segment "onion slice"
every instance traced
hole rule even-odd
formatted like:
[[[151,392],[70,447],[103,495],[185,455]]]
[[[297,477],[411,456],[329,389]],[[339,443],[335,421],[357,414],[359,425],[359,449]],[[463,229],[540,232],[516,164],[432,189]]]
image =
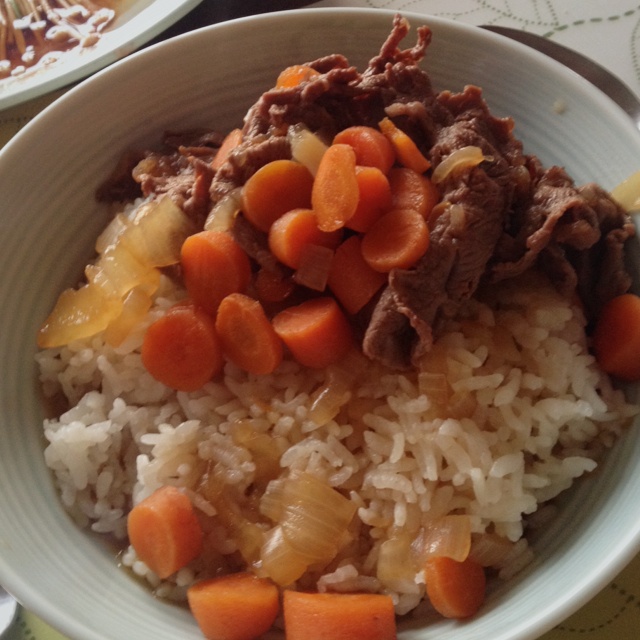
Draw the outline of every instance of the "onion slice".
[[[304,251],[301,257],[300,264],[293,277],[296,283],[315,291],[321,292],[325,290],[328,280],[333,260],[334,252],[332,249],[319,245],[309,245]]]
[[[312,132],[303,125],[298,124],[289,127],[287,134],[291,147],[292,155],[293,159],[307,167],[313,176],[315,176],[322,157],[328,147],[320,137]]]
[[[437,556],[445,556],[461,562],[468,557],[471,546],[471,526],[469,516],[450,514],[442,517],[432,522],[424,529],[422,537],[418,544],[418,555],[425,559]]]
[[[280,584],[284,578],[280,577],[281,568],[277,566],[286,557],[293,562],[298,572],[300,559],[304,559],[305,568],[311,565],[326,565],[334,558],[338,551],[349,539],[348,527],[356,512],[357,508],[355,504],[325,482],[308,473],[294,471],[289,477],[271,483],[261,500],[260,511],[272,519],[277,528],[269,537],[261,551],[261,564],[270,577]],[[280,559],[274,563],[274,557]]]
[[[204,225],[204,230],[225,231],[230,229],[234,220],[241,208],[241,199],[242,187],[237,187],[221,198],[214,206],[208,215]]]
[[[452,174],[463,169],[473,168],[489,158],[483,154],[482,150],[476,146],[465,146],[454,151],[438,164],[433,171],[431,178],[434,184],[440,184]]]
[[[611,192],[612,198],[627,212],[640,210],[640,170],[631,175],[626,179],[615,187]]]

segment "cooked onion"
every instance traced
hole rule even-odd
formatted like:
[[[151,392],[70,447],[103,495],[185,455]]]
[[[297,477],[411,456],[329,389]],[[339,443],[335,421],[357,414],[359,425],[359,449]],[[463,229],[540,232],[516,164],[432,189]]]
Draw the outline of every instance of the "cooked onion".
[[[119,238],[119,243],[126,245],[133,254],[143,263],[151,267],[162,267],[177,264],[180,259],[180,249],[186,237],[195,231],[194,225],[183,211],[168,197],[163,197],[141,217],[136,219],[136,223],[125,230]]]
[[[462,169],[475,167],[488,158],[485,156],[480,148],[475,146],[465,146],[454,151],[437,165],[434,170],[431,177],[432,181],[436,184],[443,182],[449,175]]]
[[[351,390],[357,380],[364,370],[370,363],[359,350],[352,350],[339,362],[328,369],[325,383],[314,392],[312,405],[307,417],[319,426],[323,426],[336,417],[339,411],[351,398]]]
[[[157,283],[159,275],[156,269],[141,261],[120,241],[108,249],[102,254],[95,264],[86,266],[85,273],[88,282],[103,290],[104,294],[108,296],[113,296],[123,299],[135,286],[146,285],[152,287],[153,282]]]
[[[294,471],[288,478],[270,483],[269,487],[261,500],[260,511],[272,519],[281,530],[272,534],[263,548],[261,560],[264,568],[272,562],[274,556],[285,554],[289,556],[294,555],[296,559],[304,558],[307,566],[314,564],[326,564],[334,558],[339,549],[348,539],[348,527],[355,514],[357,508],[355,504],[324,482],[307,473]],[[282,569],[274,566],[272,570],[279,573]],[[282,584],[279,579],[268,573],[272,578]]]
[[[74,340],[90,336],[106,329],[123,312],[127,315],[117,324],[112,326],[110,344],[117,344],[124,339],[124,328],[128,326],[132,328],[131,317],[139,317],[139,304],[147,304],[141,300],[133,298],[125,305],[125,300],[133,289],[140,288],[139,295],[152,295],[158,288],[161,277],[158,268],[176,264],[180,259],[180,251],[184,239],[195,230],[194,225],[180,208],[167,196],[158,201],[144,204],[137,210],[134,220],[130,220],[124,214],[118,215],[97,240],[96,247],[99,256],[96,262],[85,267],[85,276],[88,283],[75,292],[66,292],[56,305],[41,330],[39,338],[41,346],[60,346]]]
[[[471,528],[469,515],[447,515],[430,523],[424,530],[421,540],[418,544],[418,552],[424,559],[434,556],[445,556],[458,561],[464,561],[468,556],[471,546]]]
[[[305,473],[294,473],[285,482],[282,499],[284,506],[282,525],[284,538],[296,549],[314,562],[328,562],[334,557],[347,532],[347,528],[357,509],[356,505],[337,491],[312,475]]]
[[[96,252],[100,254],[103,253],[110,247],[114,246],[124,231],[132,224],[128,218],[120,212],[111,221],[97,238],[95,246]]]
[[[281,526],[276,526],[269,532],[261,549],[260,560],[257,571],[259,577],[269,578],[279,585],[284,586],[290,585],[304,574],[309,564],[308,559],[298,552],[285,540]]]
[[[204,230],[226,231],[230,229],[234,220],[241,208],[241,198],[242,188],[238,187],[227,194],[216,203],[209,214],[204,224]]]
[[[122,298],[105,296],[102,288],[96,285],[89,284],[76,289],[66,289],[59,297],[50,315],[39,330],[37,341],[40,348],[48,348],[60,346],[91,336],[105,329],[110,322],[119,315],[122,309]]]
[[[217,521],[224,527],[237,546],[239,553],[247,564],[251,565],[258,562],[265,537],[265,531],[257,522],[257,515],[250,505],[243,501],[244,496],[235,488],[226,484],[224,480],[217,477],[215,467],[211,468],[201,475],[196,491],[213,507]]]
[[[445,373],[433,373],[422,371],[418,375],[418,384],[420,392],[427,396],[432,403],[441,406],[445,406],[450,396],[450,389]]]
[[[308,168],[314,177],[315,176],[321,159],[328,146],[315,134],[310,131],[303,125],[298,124],[289,127],[288,133],[288,137],[291,147],[293,159],[299,162]]]
[[[376,576],[385,588],[395,591],[408,591],[407,585],[411,586],[415,581],[415,576],[419,569],[411,550],[413,537],[406,532],[398,532],[382,543],[379,550],[376,572]]]
[[[332,249],[319,245],[309,245],[302,254],[300,265],[294,274],[294,278],[295,282],[312,290],[321,292],[325,290],[329,275],[333,259],[334,253]]]
[[[611,191],[611,197],[615,200],[627,211],[636,211],[640,209],[640,170],[630,176]]]
[[[449,216],[450,224],[449,229],[454,237],[459,234],[462,235],[466,228],[466,212],[464,206],[460,204],[451,204],[447,210]]]
[[[116,347],[122,343],[130,333],[142,320],[152,306],[152,292],[150,292],[143,286],[137,286],[130,291],[124,299],[121,313],[107,325],[104,335],[105,342],[111,346]]]
[[[469,556],[474,560],[483,566],[495,566],[500,564],[508,555],[512,550],[515,543],[499,535],[490,533],[474,535]]]

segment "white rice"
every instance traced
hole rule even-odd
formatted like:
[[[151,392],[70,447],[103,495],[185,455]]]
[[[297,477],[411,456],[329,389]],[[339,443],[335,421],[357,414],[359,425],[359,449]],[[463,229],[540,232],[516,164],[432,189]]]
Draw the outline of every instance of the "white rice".
[[[316,422],[310,419],[314,391],[324,383],[325,372],[304,371],[288,360],[271,376],[254,377],[227,364],[223,378],[194,393],[176,393],[154,380],[141,365],[140,348],[145,327],[184,294],[166,280],[147,321],[118,348],[107,346],[100,336],[37,354],[43,387],[49,396],[63,394],[72,408],[58,418],[45,421],[46,462],[53,472],[64,504],[81,526],[125,540],[127,510],[163,484],[185,487],[210,526],[206,539],[219,557],[233,557],[238,545],[215,519],[216,508],[194,490],[204,471],[213,468],[226,484],[244,492],[255,481],[256,463],[250,450],[234,442],[230,429],[240,421],[247,421],[255,433],[269,434],[282,453],[280,460],[283,475],[297,469],[308,472],[339,490],[357,506],[355,543],[346,546],[330,566],[304,580],[321,591],[378,591],[392,594],[399,614],[415,608],[424,598],[423,575],[386,583],[375,573],[381,546],[400,529],[416,533],[426,522],[450,513],[469,514],[473,533],[494,532],[515,543],[495,568],[506,579],[532,559],[525,535],[527,515],[544,523],[546,511],[538,508],[572,485],[575,479],[594,470],[601,451],[612,443],[637,412],[599,371],[588,351],[582,314],[547,285],[514,283],[497,288],[482,302],[471,302],[463,317],[452,322],[423,364],[426,372],[447,374],[449,401],[438,409],[438,398],[429,394],[429,374],[400,374],[369,366],[348,400],[332,419]],[[167,581],[159,581],[128,547],[120,559],[135,573],[146,578],[158,595],[183,600],[186,588],[205,571],[197,561]]]

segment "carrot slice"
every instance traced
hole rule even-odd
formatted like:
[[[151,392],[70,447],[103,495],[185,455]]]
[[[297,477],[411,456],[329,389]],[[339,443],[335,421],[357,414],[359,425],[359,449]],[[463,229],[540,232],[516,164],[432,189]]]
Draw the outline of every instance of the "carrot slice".
[[[277,314],[272,321],[274,329],[299,363],[312,368],[323,368],[343,358],[354,343],[350,324],[335,300],[329,297],[322,297],[312,299],[286,309]]]
[[[444,556],[428,558],[425,567],[425,578],[427,595],[434,608],[443,616],[449,618],[466,618],[475,614],[483,603],[485,597],[486,581],[484,570],[480,564],[468,558],[463,563]]]
[[[200,555],[203,545],[203,534],[199,521],[188,496],[178,488],[171,486],[163,486],[132,508],[127,519],[127,527],[130,542],[139,558],[160,578],[167,578]]]
[[[429,231],[425,219],[417,212],[411,209],[393,209],[382,216],[363,237],[362,244],[362,254],[365,260],[374,270],[386,273],[395,268],[411,268],[426,251],[429,245]]]
[[[283,347],[282,342],[274,330],[261,305],[258,301],[240,293],[233,293],[223,299],[219,307],[215,323],[215,327],[221,342],[223,352],[228,359],[247,372],[257,374],[267,374],[275,370],[281,362],[283,354]]]
[[[326,232],[319,229],[315,214],[311,209],[295,209],[284,214],[274,222],[269,231],[268,240],[271,251],[280,262],[294,269],[299,269],[301,258],[311,245],[317,245],[329,248],[334,248],[339,244],[342,237],[342,231],[338,229],[332,232]]]
[[[311,208],[311,194],[314,182],[312,174],[305,166],[292,160],[282,159],[270,162],[261,167],[247,180],[242,189],[241,204],[246,218],[260,230],[267,232],[275,220],[288,211],[298,208]]]
[[[352,147],[346,144],[333,144],[325,151],[319,164],[312,190],[312,207],[316,215],[318,226],[322,231],[330,232],[342,228],[345,224],[354,214],[358,205],[359,191],[356,175],[356,155]]]
[[[393,602],[390,596],[377,594],[307,593],[285,590],[283,598],[283,606],[286,640],[353,640],[359,638],[370,640],[395,640],[397,632]]]
[[[597,319],[593,335],[593,349],[598,363],[604,371],[626,381],[635,381],[640,380],[640,297],[634,294],[628,293],[613,298],[605,304]]]
[[[182,245],[181,254],[181,263],[185,285],[191,298],[209,314],[214,315],[222,299],[230,293],[244,291],[251,280],[251,269],[249,258],[228,232],[210,230],[197,233],[188,237]]]
[[[424,156],[415,143],[407,134],[400,129],[388,118],[384,118],[379,124],[381,131],[389,140],[395,149],[396,155],[400,163],[404,166],[412,169],[422,174],[430,168],[431,164],[429,160]]]
[[[391,190],[388,178],[381,170],[375,167],[357,166],[356,171],[359,193],[359,201],[354,215],[347,221],[345,226],[358,232],[366,232],[371,226],[383,213],[391,207]]]
[[[268,631],[273,624],[279,612],[279,595],[277,586],[268,579],[263,579],[249,573],[237,573],[201,581],[187,589],[187,597],[190,609],[205,637],[209,640],[254,640]]]
[[[390,140],[379,130],[369,126],[352,126],[341,131],[334,137],[333,144],[348,144],[353,148],[356,154],[356,161],[358,165],[378,168],[383,174],[387,174],[396,160],[396,152]]]
[[[222,348],[216,332],[213,319],[205,312],[192,305],[182,304],[174,307],[148,327],[145,333],[141,350],[142,363],[150,374],[157,380],[174,389],[182,391],[194,391],[199,389],[221,371],[223,366]]]
[[[226,161],[233,150],[241,143],[243,136],[242,129],[236,128],[229,132],[223,141],[211,163],[211,167],[215,170],[219,169]]]
[[[301,64],[300,64],[287,67],[280,72],[276,82],[276,88],[280,89],[297,87],[302,83],[321,75],[318,71],[307,65]]]
[[[388,177],[391,193],[392,207],[400,209],[414,209],[427,219],[435,205],[440,201],[441,197],[439,190],[429,178],[411,169],[400,167],[394,167],[389,173]]]
[[[339,246],[334,255],[328,281],[328,285],[332,292],[347,311],[353,315],[366,305],[387,281],[387,275],[375,270],[364,260],[361,248],[362,241],[359,236],[354,235],[347,239]]]

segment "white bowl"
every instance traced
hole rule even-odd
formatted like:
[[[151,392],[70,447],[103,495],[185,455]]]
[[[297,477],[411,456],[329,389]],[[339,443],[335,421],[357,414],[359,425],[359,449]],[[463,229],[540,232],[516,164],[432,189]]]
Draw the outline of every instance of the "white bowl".
[[[0,359],[4,371],[0,384],[0,580],[30,609],[66,635],[77,640],[176,640],[199,640],[201,635],[187,610],[161,602],[118,567],[112,550],[74,525],[60,505],[42,456],[41,420],[43,415],[34,362],[36,330],[62,288],[74,283],[106,218],[92,196],[123,150],[157,141],[162,130],[204,125],[224,131],[239,124],[248,106],[269,86],[283,66],[340,51],[362,69],[390,31],[392,14],[386,11],[345,9],[341,10],[302,10],[248,18],[207,28],[151,48],[109,68],[74,89],[34,120],[0,154],[0,310]],[[605,97],[577,76],[533,51],[481,30],[430,17],[406,14],[413,26],[428,22],[435,34],[425,62],[436,87],[458,90],[468,83],[480,85],[495,114],[514,116],[527,153],[537,153],[545,164],[563,164],[579,183],[593,180],[610,189],[639,167],[640,137],[627,117]],[[640,549],[640,435],[636,427],[610,452],[600,472],[582,482],[564,501],[560,516],[535,543],[536,561],[523,572],[494,591],[479,615],[466,623],[443,621],[426,627],[418,622],[400,624],[401,640],[535,639],[598,593]]]

